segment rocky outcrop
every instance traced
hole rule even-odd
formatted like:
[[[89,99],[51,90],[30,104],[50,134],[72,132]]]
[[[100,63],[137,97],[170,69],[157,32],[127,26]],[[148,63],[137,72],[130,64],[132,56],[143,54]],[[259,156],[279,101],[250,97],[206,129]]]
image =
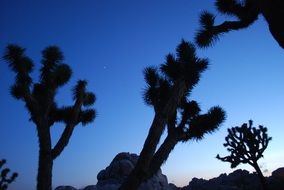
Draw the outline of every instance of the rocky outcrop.
[[[90,185],[86,187],[82,190],[97,190],[97,189],[96,185]]]
[[[280,168],[279,168],[272,172],[272,176],[267,180],[269,180],[270,190],[283,190],[284,188],[284,167]]]
[[[256,190],[261,189],[259,179],[256,173],[249,173],[248,171],[238,169],[240,170],[236,170],[228,175],[226,174],[222,174],[218,177],[207,180],[203,179],[193,178],[189,185],[179,189],[182,190]],[[280,168],[272,172],[272,176],[266,178],[269,189],[270,190],[284,190],[284,185],[283,170],[284,169]]]
[[[219,177],[213,178],[209,180],[194,178],[192,180],[189,184],[189,185],[183,188],[183,190],[235,190],[252,189],[257,190],[255,189],[260,189],[260,185],[259,180],[256,174],[250,174],[248,171],[244,170],[237,170],[232,173],[228,175],[226,174],[221,174]]]
[[[118,188],[127,177],[133,169],[136,164],[139,157],[135,154],[127,153],[118,153],[112,161],[109,166],[99,172],[97,176],[97,184],[95,185],[90,185],[81,190],[117,190]],[[168,183],[167,178],[166,176],[162,174],[161,170],[159,170],[153,177],[141,184],[141,185],[138,190],[172,190],[171,186]],[[69,186],[60,186],[55,189],[56,190],[77,190],[76,188]]]
[[[239,169],[229,174],[221,174],[219,177],[213,178],[209,180],[194,178],[192,180],[187,186],[183,187],[178,187],[173,184],[169,184],[166,176],[162,174],[160,169],[153,177],[141,184],[138,190],[256,190],[260,189],[260,184],[258,176],[254,173],[249,173],[248,171]],[[109,166],[99,172],[97,176],[97,180],[98,180],[96,185],[90,185],[82,189],[77,189],[79,190],[117,190],[120,185],[127,177],[133,169],[138,159],[138,155],[129,153],[118,153],[112,161]],[[267,182],[270,190],[284,190],[284,168],[280,168],[272,172],[272,176],[267,177]],[[77,190],[75,187],[69,186],[59,186],[54,190]]]
[[[97,178],[98,181],[96,187],[100,190],[116,190],[127,177],[133,169],[136,164],[138,159],[138,155],[134,154],[126,153],[119,153],[119,154],[115,156],[111,163],[108,167],[98,173]],[[162,174],[161,170],[159,170],[153,177],[141,184],[141,185],[138,190],[171,190],[171,189],[168,183],[167,178],[166,176]]]
[[[278,168],[278,169],[272,172],[272,177],[279,179],[280,179],[284,180],[284,167],[280,168]]]
[[[71,186],[59,186],[54,189],[56,190],[77,190],[77,189]]]

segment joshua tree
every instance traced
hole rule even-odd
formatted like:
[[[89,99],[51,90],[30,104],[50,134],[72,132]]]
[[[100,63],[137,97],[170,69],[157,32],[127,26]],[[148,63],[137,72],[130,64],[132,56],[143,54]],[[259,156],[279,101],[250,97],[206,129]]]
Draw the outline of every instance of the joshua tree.
[[[95,101],[95,94],[86,91],[87,82],[83,80],[78,81],[73,90],[73,96],[74,104],[70,106],[58,107],[55,101],[55,96],[57,92],[58,88],[62,86],[68,82],[71,76],[72,72],[68,65],[62,63],[63,59],[63,55],[57,46],[51,46],[42,51],[42,62],[41,60],[40,78],[38,83],[33,83],[32,79],[30,75],[34,65],[31,59],[24,54],[25,49],[15,45],[8,45],[5,53],[4,58],[9,64],[9,66],[16,74],[15,84],[11,88],[11,95],[15,98],[21,100],[25,103],[26,107],[30,114],[30,119],[36,126],[37,133],[39,144],[39,157],[37,181],[37,190],[51,190],[52,186],[52,170],[53,162],[62,152],[67,145],[75,127],[80,123],[85,125],[93,121],[95,117],[95,110],[93,109],[83,108],[93,105]],[[52,147],[50,128],[57,122],[65,123],[65,127],[57,143]]]
[[[10,173],[10,169],[8,168],[2,168],[6,162],[6,161],[7,160],[3,159],[1,160],[0,161],[0,167],[1,171],[0,182],[0,190],[5,190],[9,187],[7,186],[14,181],[18,175],[15,171],[12,175],[11,174],[9,178],[8,175],[9,171]]]
[[[284,28],[283,24],[284,14],[284,0],[216,0],[215,5],[219,13],[235,17],[237,19],[233,21],[226,21],[216,26],[214,22],[215,17],[214,15],[206,11],[201,14],[200,18],[201,28],[198,32],[196,36],[196,40],[197,44],[201,47],[205,47],[211,45],[217,39],[220,34],[226,33],[232,30],[237,30],[249,27],[252,24],[257,20],[259,15],[263,15],[269,25],[269,29],[274,38],[283,49],[284,47]]]
[[[228,147],[227,149],[231,154],[225,157],[220,157],[218,153],[217,158],[222,161],[231,163],[231,168],[235,168],[237,166],[241,163],[251,165],[256,171],[260,179],[263,190],[267,190],[267,185],[264,177],[259,167],[257,162],[263,155],[264,150],[267,148],[269,142],[272,138],[267,136],[267,128],[260,125],[259,128],[252,127],[253,123],[251,119],[248,126],[245,122],[241,127],[234,127],[228,130],[229,135],[225,138],[226,142],[223,147]]]
[[[155,114],[154,118],[137,163],[135,167],[124,183],[120,187],[121,190],[136,190],[142,182],[156,173],[160,167],[167,159],[170,153],[178,142],[185,142],[191,140],[201,140],[206,133],[211,133],[215,131],[223,121],[225,117],[225,112],[219,107],[212,107],[206,114],[201,114],[199,106],[195,101],[189,99],[189,96],[194,86],[198,83],[201,73],[207,68],[208,64],[207,59],[201,59],[196,56],[195,47],[191,44],[183,40],[177,47],[177,57],[171,54],[167,55],[165,63],[161,65],[159,70],[154,67],[145,68],[144,72],[145,80],[147,84],[144,95],[144,99],[146,103],[154,108]],[[167,135],[165,139],[159,147],[158,146],[161,136],[166,127],[167,129]]]

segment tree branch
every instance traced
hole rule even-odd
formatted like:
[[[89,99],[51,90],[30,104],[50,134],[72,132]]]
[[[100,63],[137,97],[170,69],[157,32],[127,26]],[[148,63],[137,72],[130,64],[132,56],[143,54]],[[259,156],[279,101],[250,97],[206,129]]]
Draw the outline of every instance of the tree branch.
[[[83,103],[83,100],[81,99],[77,99],[73,107],[73,110],[71,116],[71,120],[68,121],[62,134],[60,138],[52,150],[52,156],[53,160],[57,158],[61,153],[67,145],[72,134],[76,124],[77,124],[78,117],[81,110],[81,107]]]

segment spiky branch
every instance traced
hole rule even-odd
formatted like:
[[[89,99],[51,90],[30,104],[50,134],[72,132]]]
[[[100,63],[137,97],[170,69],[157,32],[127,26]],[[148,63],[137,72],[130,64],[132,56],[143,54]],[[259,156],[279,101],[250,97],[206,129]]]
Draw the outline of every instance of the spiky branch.
[[[0,167],[1,171],[0,182],[0,190],[5,190],[7,189],[9,184],[13,182],[17,178],[18,174],[19,173],[13,172],[15,173],[11,173],[13,174],[9,176],[10,170],[9,168],[3,168],[4,164],[6,164],[6,160],[5,159],[1,159],[3,160],[0,160]]]
[[[218,39],[221,34],[226,33],[232,30],[237,30],[249,27],[251,25],[257,20],[259,15],[263,15],[268,23],[270,31],[273,36],[280,46],[284,49],[284,28],[282,22],[284,15],[283,11],[284,9],[284,2],[281,0],[246,0],[242,1],[232,0],[215,0],[215,6],[218,12],[224,15],[232,16],[236,18],[235,20],[225,21],[223,23],[215,25],[215,16],[212,14],[206,11],[203,12],[200,17],[200,24],[201,26],[196,35],[195,39],[197,43],[200,47],[206,47],[211,45]]]
[[[153,121],[136,165],[134,169],[126,181],[122,185],[120,189],[137,189],[141,183],[156,173],[161,166],[167,159],[170,153],[178,142],[192,140],[199,140],[203,138],[206,133],[211,133],[215,131],[223,121],[225,117],[224,111],[218,106],[211,108],[206,114],[201,114],[197,102],[189,99],[190,93],[199,80],[201,74],[207,67],[208,63],[207,59],[201,59],[196,56],[195,47],[190,43],[183,40],[176,49],[177,56],[170,54],[166,57],[166,62],[160,66],[160,70],[154,67],[149,67],[144,70],[144,74],[147,85],[144,95],[144,99],[146,103],[154,108],[155,114]],[[165,128],[167,128],[167,136],[162,144],[158,147],[161,136]]]
[[[262,157],[263,157],[263,153],[267,147],[269,142],[272,138],[267,136],[267,128],[260,125],[258,128],[252,127],[253,123],[251,119],[248,124],[244,123],[241,127],[234,127],[228,130],[228,134],[225,139],[227,143],[224,143],[224,148],[225,146],[230,153],[230,156],[220,157],[218,153],[216,158],[222,161],[231,163],[231,167],[233,168],[237,167],[240,163],[248,164],[254,167],[259,176],[262,183],[264,189],[267,189],[265,179],[258,165],[257,161]]]
[[[87,81],[81,80],[78,81],[73,90],[73,96],[74,104],[71,106],[58,107],[55,101],[55,96],[59,88],[68,82],[72,75],[72,71],[68,65],[63,63],[63,55],[57,46],[51,46],[42,51],[42,57],[40,73],[40,81],[34,84],[30,75],[34,65],[31,59],[25,55],[25,49],[22,48],[16,45],[7,46],[4,58],[8,63],[9,66],[16,74],[15,84],[11,88],[11,95],[15,98],[24,101],[26,107],[30,114],[32,120],[35,124],[37,129],[39,142],[39,164],[37,189],[45,190],[43,189],[51,190],[51,173],[53,160],[59,156],[67,145],[73,132],[75,127],[80,123],[85,125],[93,121],[96,115],[95,109],[87,108],[93,105],[96,99],[94,94],[86,90]],[[65,123],[65,128],[58,141],[52,149],[51,144],[51,139],[50,128],[57,122]]]

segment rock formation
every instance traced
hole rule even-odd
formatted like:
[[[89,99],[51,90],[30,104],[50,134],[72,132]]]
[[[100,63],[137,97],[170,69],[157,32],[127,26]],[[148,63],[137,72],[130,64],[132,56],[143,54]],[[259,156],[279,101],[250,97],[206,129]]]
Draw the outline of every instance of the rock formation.
[[[98,181],[96,186],[98,190],[116,190],[126,178],[130,173],[134,167],[138,159],[138,155],[134,154],[126,153],[119,153],[119,154],[115,156],[115,157],[109,166],[105,169],[100,171],[97,176]],[[166,176],[162,174],[161,170],[159,170],[152,178],[142,183],[138,190],[171,190],[168,183],[167,178]]]
[[[272,172],[272,177],[284,180],[284,167],[280,168],[278,168],[278,169]]]
[[[256,190],[260,189],[260,184],[259,179],[255,173],[249,173],[248,171],[239,169],[229,174],[222,174],[218,177],[207,180],[203,179],[193,178],[191,182],[187,186],[183,187],[178,187],[173,184],[168,184],[167,178],[160,170],[150,179],[141,184],[138,190]],[[127,177],[134,167],[138,159],[138,155],[129,153],[118,153],[112,161],[109,166],[99,172],[97,176],[97,180],[98,180],[96,185],[89,185],[82,189],[77,189],[71,186],[59,186],[54,190],[117,190],[120,185]],[[280,168],[272,172],[272,176],[266,178],[269,186],[270,190],[284,190],[284,168]]]
[[[183,188],[185,190],[238,190],[249,189],[253,189],[255,190],[260,189],[260,184],[259,179],[256,174],[250,174],[248,171],[239,169],[228,175],[226,174],[222,174],[218,177],[208,180],[193,178],[189,185]]]
[[[54,189],[56,190],[77,190],[77,189],[71,186],[58,186],[58,187]]]
[[[239,169],[234,171],[234,172],[227,175],[228,174],[222,174],[218,177],[207,180],[203,179],[193,178],[189,185],[182,188],[179,188],[179,190],[257,190],[261,189],[259,179],[256,173],[249,173],[248,171]],[[280,168],[272,172],[272,176],[266,178],[268,184],[269,190],[283,190],[284,188],[284,168]],[[178,189],[174,189],[172,190],[176,190]]]
[[[138,159],[138,155],[134,154],[126,153],[118,153],[112,161],[109,166],[102,170],[98,173],[97,178],[98,181],[96,185],[91,185],[84,188],[83,190],[117,190],[118,188],[130,173],[134,167]],[[161,170],[159,170],[153,177],[141,184],[141,185],[138,190],[172,190],[168,183],[167,178],[166,176],[162,174]],[[60,186],[55,189],[56,190],[77,190],[73,187],[69,186]]]

